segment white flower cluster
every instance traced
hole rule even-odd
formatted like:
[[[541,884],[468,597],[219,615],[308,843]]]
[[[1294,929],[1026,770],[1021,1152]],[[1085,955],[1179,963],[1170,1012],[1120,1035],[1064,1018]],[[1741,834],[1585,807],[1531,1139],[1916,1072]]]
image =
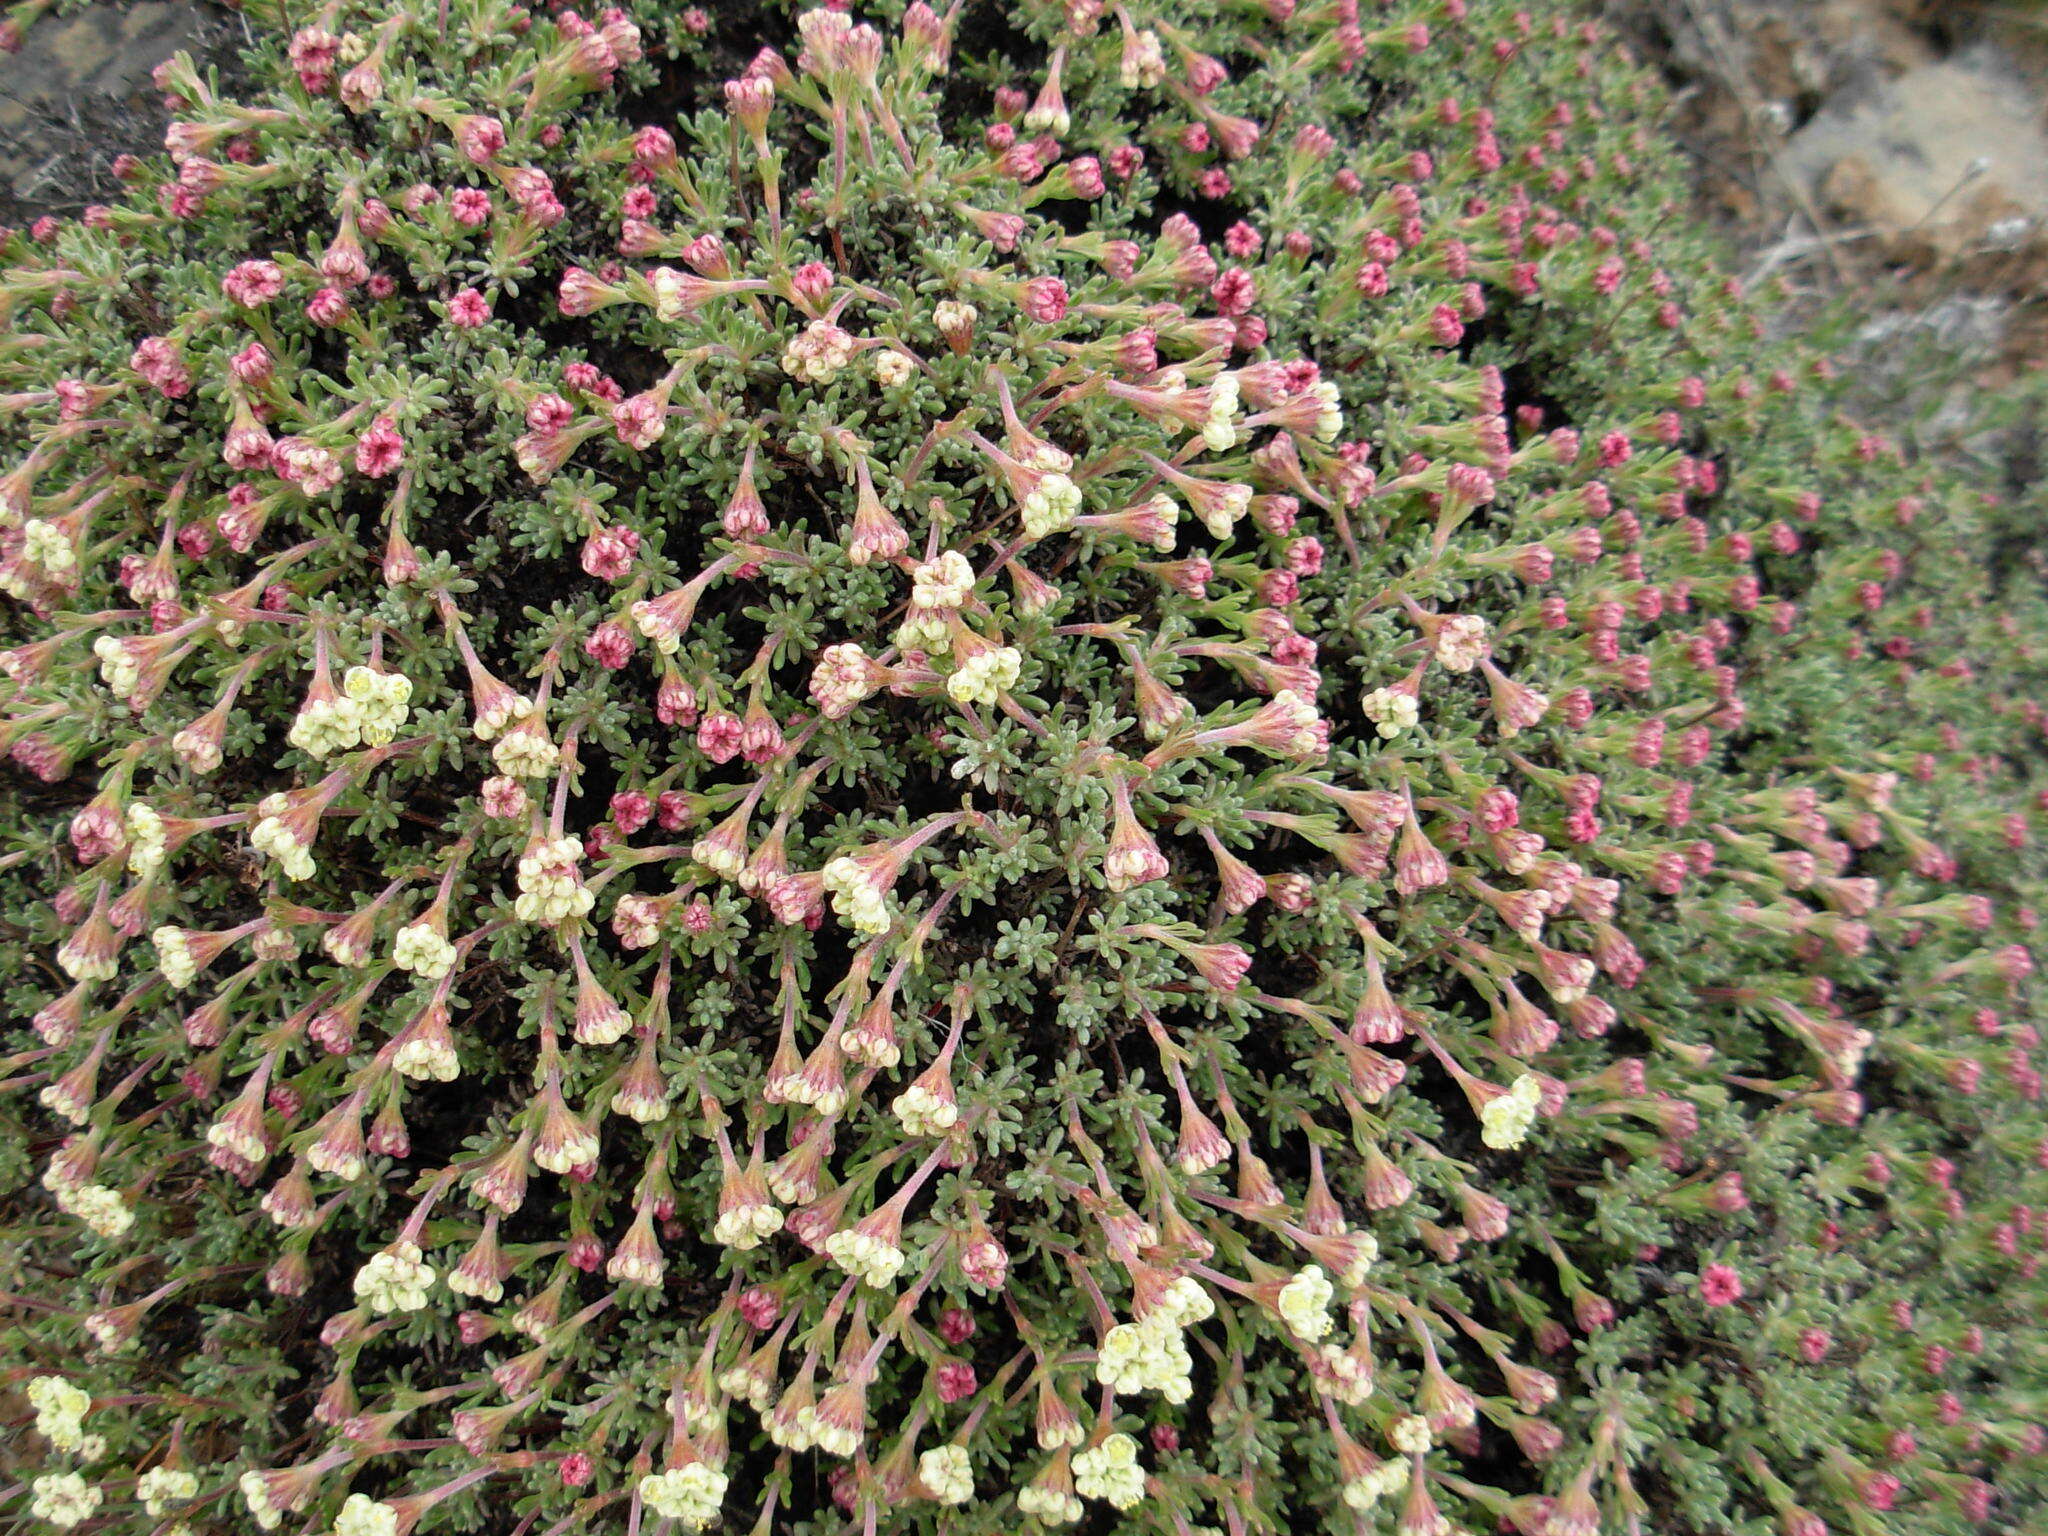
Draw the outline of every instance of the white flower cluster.
[[[1380,1248],[1376,1238],[1368,1233],[1354,1233],[1351,1238],[1356,1243],[1355,1254],[1342,1277],[1342,1284],[1348,1289],[1356,1289],[1364,1280],[1367,1274],[1380,1257]]]
[[[1541,1100],[1541,1086],[1535,1077],[1525,1073],[1516,1079],[1506,1094],[1492,1098],[1481,1111],[1482,1140],[1487,1147],[1499,1150],[1513,1149],[1523,1142],[1534,1123]]]
[[[871,365],[876,382],[886,390],[899,388],[910,380],[913,372],[913,365],[910,359],[902,353],[885,347],[877,351]]]
[[[1137,1460],[1138,1444],[1131,1436],[1120,1432],[1111,1434],[1098,1444],[1078,1453],[1072,1461],[1076,1488],[1082,1497],[1102,1499],[1121,1510],[1129,1510],[1144,1498],[1146,1473]]]
[[[139,877],[146,878],[160,868],[166,855],[166,831],[161,817],[143,801],[129,803],[124,815],[124,828],[128,843],[127,860],[129,869]]]
[[[1170,1404],[1186,1403],[1192,1393],[1192,1363],[1183,1330],[1214,1315],[1214,1302],[1195,1278],[1182,1275],[1171,1284],[1156,1305],[1137,1321],[1111,1327],[1099,1351],[1096,1372],[1097,1380],[1119,1392],[1157,1391]]]
[[[417,1244],[402,1240],[373,1256],[354,1276],[352,1287],[355,1296],[377,1314],[408,1313],[424,1309],[436,1277],[434,1270],[422,1261],[422,1252]]]
[[[949,696],[961,704],[994,704],[1001,694],[1016,686],[1021,670],[1021,655],[1014,647],[998,645],[970,658],[948,676],[946,686]]]
[[[918,1478],[936,1501],[942,1504],[963,1504],[973,1496],[973,1483],[968,1452],[964,1446],[946,1445],[921,1452],[918,1465]]]
[[[864,1427],[829,1418],[821,1411],[814,1411],[808,1428],[814,1447],[832,1457],[850,1460],[859,1449],[864,1432]]]
[[[97,1236],[110,1239],[123,1235],[133,1224],[134,1214],[119,1192],[105,1185],[91,1184],[56,1193],[54,1202],[66,1213],[84,1221]]]
[[[1416,725],[1420,715],[1417,698],[1403,690],[1381,687],[1368,692],[1360,703],[1364,714],[1375,723],[1377,734],[1384,739],[1391,739]]]
[[[921,651],[930,655],[944,655],[951,650],[953,642],[952,630],[942,615],[920,611],[912,607],[892,635],[893,645],[906,654]]]
[[[1040,476],[1036,485],[1026,496],[1022,510],[1024,531],[1028,538],[1038,540],[1070,528],[1082,505],[1082,496],[1078,487],[1066,473],[1050,472]]]
[[[517,880],[520,893],[513,908],[518,919],[548,927],[588,914],[595,898],[582,881],[579,866],[584,850],[581,838],[571,835],[533,845],[517,864]]]
[[[870,936],[887,931],[890,921],[885,898],[875,887],[864,865],[853,856],[841,855],[828,862],[821,873],[825,889],[831,893],[833,912],[862,936]]]
[[[494,695],[478,714],[473,726],[473,732],[477,739],[488,742],[533,714],[535,706],[531,699],[503,688]]]
[[[209,774],[220,768],[223,758],[220,743],[216,736],[206,728],[208,723],[206,717],[174,733],[171,744],[174,754],[193,774]]]
[[[1126,90],[1135,90],[1156,87],[1164,80],[1166,68],[1163,46],[1157,33],[1148,28],[1128,34],[1120,62],[1120,82]]]
[[[40,568],[53,577],[59,577],[76,566],[76,556],[71,544],[59,528],[43,519],[31,518],[23,524],[21,558],[25,564]]]
[[[143,1473],[136,1484],[136,1497],[142,1500],[147,1515],[160,1518],[166,1514],[170,1505],[191,1499],[198,1492],[199,1480],[191,1470],[160,1465]]]
[[[713,1228],[713,1240],[724,1247],[746,1252],[758,1247],[762,1241],[780,1231],[785,1223],[782,1211],[770,1201],[754,1199],[739,1201],[720,1211]]]
[[[1488,649],[1488,627],[1485,619],[1475,615],[1450,615],[1438,625],[1434,642],[1434,653],[1437,661],[1447,669],[1459,673],[1468,673],[1486,656]]]
[[[457,952],[454,945],[425,922],[410,923],[398,931],[394,942],[392,960],[398,968],[430,980],[437,980],[445,976],[454,964]]]
[[[881,1238],[870,1235],[856,1227],[837,1231],[827,1238],[825,1245],[827,1255],[845,1272],[878,1289],[885,1289],[893,1284],[905,1261],[905,1256],[901,1249]]]
[[[395,1508],[359,1492],[349,1494],[335,1521],[334,1536],[397,1536],[398,1516]]]
[[[342,694],[309,700],[299,711],[287,740],[318,760],[364,743],[377,747],[389,743],[406,719],[413,686],[404,674],[379,672],[358,664],[344,674]]]
[[[912,610],[924,612],[945,612],[959,609],[973,591],[977,577],[971,564],[959,551],[949,549],[913,569]]]
[[[69,976],[78,981],[98,981],[110,979],[117,973],[117,963],[110,947],[96,947],[85,941],[89,929],[81,926],[60,946],[57,957],[60,965]]]
[[[659,266],[646,274],[654,296],[653,310],[657,318],[669,322],[680,320],[688,314],[696,297],[692,290],[693,280],[673,267]]]
[[[810,322],[803,333],[790,341],[781,355],[781,367],[793,378],[820,386],[828,384],[851,363],[854,350],[854,338],[838,326],[824,319]]]
[[[908,1136],[941,1136],[952,1129],[959,1119],[958,1103],[914,1082],[892,1101],[891,1108]]]
[[[674,655],[680,650],[680,635],[673,620],[666,613],[663,606],[649,600],[638,600],[629,605],[628,614],[641,636],[651,641],[656,651],[663,655]]]
[[[1035,1483],[1018,1490],[1017,1505],[1020,1512],[1049,1525],[1074,1524],[1082,1518],[1085,1510],[1080,1500],[1070,1493],[1058,1488]]]
[[[699,838],[691,845],[690,857],[723,878],[737,881],[746,867],[746,850],[738,840],[730,836],[713,832]]]
[[[1427,1420],[1423,1415],[1409,1414],[1397,1419],[1388,1431],[1389,1444],[1406,1455],[1425,1455],[1434,1446],[1434,1438]]]
[[[33,1479],[31,1512],[35,1517],[57,1527],[67,1529],[82,1523],[96,1511],[103,1499],[103,1490],[76,1472],[44,1474]]]
[[[760,1401],[757,1406],[765,1432],[772,1443],[785,1450],[801,1453],[819,1446],[819,1428],[817,1408],[807,1403],[791,1413],[783,1413],[775,1407],[772,1383],[764,1383]]]
[[[167,985],[174,991],[188,987],[196,977],[198,968],[185,931],[175,925],[163,925],[152,931],[151,940],[158,957],[158,967]]]
[[[268,1481],[262,1472],[252,1469],[243,1473],[238,1480],[238,1487],[259,1528],[263,1530],[274,1530],[281,1524],[283,1511],[270,1500]]]
[[[651,1080],[636,1072],[625,1075],[608,1103],[611,1111],[643,1125],[654,1124],[666,1119],[670,1108],[667,1082],[657,1072]]]
[[[82,1427],[84,1416],[91,1406],[91,1395],[63,1377],[46,1375],[31,1378],[25,1393],[36,1414],[36,1429],[56,1449],[69,1453],[78,1452],[85,1438]]]
[[[297,836],[283,818],[290,808],[289,798],[281,792],[264,798],[256,808],[258,819],[249,839],[255,848],[275,860],[288,878],[300,880],[312,878],[316,866],[308,846],[298,840]]]
[[[934,307],[932,316],[934,325],[943,336],[952,337],[970,334],[979,318],[978,309],[970,303],[949,299],[939,301]]]
[[[1232,529],[1249,511],[1253,493],[1250,485],[1233,482],[1216,485],[1212,493],[1203,495],[1196,504],[1197,515],[1209,532],[1218,539],[1229,538]]]
[[[421,1028],[399,1046],[392,1056],[392,1067],[402,1076],[415,1081],[449,1082],[460,1075],[460,1061],[445,1027],[435,1027],[430,1019],[428,1027]]]
[[[314,1171],[336,1178],[343,1182],[352,1182],[362,1175],[366,1166],[360,1137],[321,1136],[316,1138],[305,1154],[307,1163]]]
[[[135,1347],[135,1335],[125,1328],[115,1313],[86,1313],[86,1333],[92,1334],[92,1346],[104,1354],[124,1354]]]
[[[1177,545],[1177,526],[1181,509],[1172,496],[1162,491],[1155,491],[1151,496],[1131,509],[1143,525],[1149,525],[1152,529],[1149,539],[1150,546],[1159,553],[1171,553]]]
[[[676,1520],[688,1531],[702,1530],[717,1518],[730,1482],[726,1473],[705,1463],[694,1462],[683,1466],[644,1476],[638,1484],[641,1501],[659,1516]]]
[[[494,1305],[503,1299],[504,1287],[493,1268],[483,1265],[472,1265],[465,1261],[450,1270],[445,1278],[448,1288],[455,1294],[480,1300],[486,1304]]]
[[[547,1171],[558,1174],[568,1174],[595,1161],[601,1149],[601,1139],[594,1131],[570,1115],[551,1116],[534,1146],[534,1162]]]
[[[1333,441],[1343,428],[1343,415],[1338,387],[1333,383],[1324,379],[1311,386],[1309,392],[1319,403],[1318,415],[1313,430],[1315,436],[1322,441]]]
[[[80,1091],[70,1074],[53,1079],[40,1090],[37,1097],[41,1105],[76,1125],[83,1125],[90,1117],[93,1105],[89,1097]]]
[[[1276,1304],[1279,1315],[1297,1337],[1311,1343],[1321,1340],[1331,1330],[1332,1322],[1328,1309],[1335,1290],[1320,1266],[1310,1265],[1300,1271],[1281,1288]]]
[[[126,647],[114,636],[102,635],[95,640],[93,650],[100,663],[100,673],[102,680],[116,699],[125,701],[134,693],[140,681],[139,665]]]
[[[1395,1459],[1382,1462],[1372,1470],[1346,1483],[1342,1490],[1342,1498],[1347,1507],[1360,1512],[1370,1509],[1382,1499],[1401,1491],[1410,1479],[1409,1464],[1404,1460]]]
[[[236,1113],[232,1108],[211,1124],[206,1133],[207,1143],[249,1163],[259,1163],[265,1159],[269,1149],[262,1137],[250,1129],[244,1116]]]
[[[1240,404],[1240,388],[1235,376],[1223,374],[1210,387],[1206,419],[1201,431],[1205,445],[1211,452],[1220,453],[1228,451],[1237,441],[1235,420]]]
[[[560,758],[560,750],[537,724],[530,725],[523,721],[500,735],[492,747],[492,761],[502,774],[512,778],[542,778],[552,773]]]
[[[344,697],[311,698],[299,711],[287,736],[288,742],[319,761],[357,745],[361,738],[360,707]]]

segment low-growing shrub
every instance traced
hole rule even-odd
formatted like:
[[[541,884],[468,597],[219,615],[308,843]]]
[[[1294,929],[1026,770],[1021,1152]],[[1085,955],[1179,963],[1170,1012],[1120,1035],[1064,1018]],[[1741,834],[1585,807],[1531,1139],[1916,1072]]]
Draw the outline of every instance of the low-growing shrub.
[[[159,73],[177,120],[125,203],[8,238],[0,280],[9,807],[0,1224],[9,1518],[107,1531],[942,1530],[1694,1532],[2023,1530],[2042,1510],[2044,1155],[2030,954],[2040,883],[2040,602],[2024,581],[1991,606],[1979,490],[1843,415],[1827,363],[1775,340],[1691,226],[1646,76],[1562,7],[1437,0],[902,6],[531,13],[501,0],[333,0],[313,15],[260,4],[240,98],[185,58]]]

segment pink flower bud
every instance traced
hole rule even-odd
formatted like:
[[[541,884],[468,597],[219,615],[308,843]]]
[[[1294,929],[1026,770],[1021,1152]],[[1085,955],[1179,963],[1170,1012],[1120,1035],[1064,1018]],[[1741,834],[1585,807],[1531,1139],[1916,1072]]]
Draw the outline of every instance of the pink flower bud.
[[[1069,301],[1067,288],[1060,279],[1049,277],[1029,279],[1024,285],[1021,300],[1021,306],[1028,318],[1040,323],[1056,323],[1066,316]]]

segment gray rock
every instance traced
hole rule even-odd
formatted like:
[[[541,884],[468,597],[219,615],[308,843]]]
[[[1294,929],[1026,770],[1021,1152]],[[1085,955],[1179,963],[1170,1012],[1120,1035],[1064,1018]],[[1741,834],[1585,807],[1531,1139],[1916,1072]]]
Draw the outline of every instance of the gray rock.
[[[186,0],[136,0],[132,3],[101,3],[69,15],[49,16],[30,28],[20,53],[0,57],[0,190],[0,220],[18,224],[46,212],[75,213],[88,202],[108,200],[117,187],[110,171],[114,158],[123,152],[145,154],[159,150],[167,117],[150,80],[155,66],[182,48],[200,55],[221,50],[241,25],[213,7]]]

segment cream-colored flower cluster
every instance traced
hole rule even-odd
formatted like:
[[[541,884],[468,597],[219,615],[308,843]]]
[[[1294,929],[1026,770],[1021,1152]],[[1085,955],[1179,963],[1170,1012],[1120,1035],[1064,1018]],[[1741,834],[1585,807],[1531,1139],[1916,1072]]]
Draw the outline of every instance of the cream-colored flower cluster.
[[[1025,497],[1022,512],[1024,530],[1027,537],[1034,540],[1043,539],[1071,527],[1082,506],[1082,494],[1073,480],[1064,472],[1055,471],[1041,475],[1033,488]]]
[[[918,1477],[935,1500],[942,1504],[964,1504],[973,1496],[973,1482],[968,1451],[964,1446],[946,1445],[926,1450],[919,1456]]]
[[[1183,1330],[1214,1315],[1214,1301],[1193,1276],[1177,1277],[1157,1303],[1136,1321],[1117,1325],[1106,1334],[1097,1356],[1096,1380],[1122,1393],[1156,1391],[1170,1404],[1186,1403],[1192,1393],[1192,1361]]]
[[[861,646],[848,642],[827,647],[819,656],[810,684],[810,693],[827,719],[842,719],[875,691],[872,664]]]
[[[767,1238],[780,1231],[785,1223],[783,1213],[776,1205],[764,1199],[737,1200],[721,1209],[713,1225],[713,1240],[724,1247],[745,1251],[755,1249]]]
[[[171,1505],[189,1500],[198,1493],[199,1480],[196,1474],[185,1468],[159,1465],[144,1472],[138,1480],[135,1491],[150,1516],[160,1518],[167,1514]]]
[[[158,956],[158,968],[166,983],[173,991],[180,991],[189,986],[196,977],[198,968],[185,931],[174,925],[163,925],[152,931],[151,940]]]
[[[887,931],[890,922],[886,900],[876,888],[862,862],[851,856],[843,855],[828,861],[822,872],[823,885],[831,895],[833,912],[861,935],[870,936]]]
[[[878,1289],[885,1289],[893,1284],[905,1261],[904,1251],[886,1240],[855,1227],[836,1232],[826,1239],[826,1253],[840,1269]]]
[[[957,1101],[914,1082],[892,1101],[891,1109],[908,1136],[940,1136],[951,1130],[960,1117]]]
[[[518,919],[548,927],[588,914],[595,899],[582,880],[579,866],[585,849],[580,838],[571,835],[534,844],[520,860],[517,869],[518,894],[513,907]]]
[[[452,967],[457,955],[456,947],[426,921],[409,924],[399,930],[394,941],[392,959],[395,966],[429,980],[437,980],[445,976]]]
[[[991,705],[1017,684],[1021,671],[1022,657],[1018,650],[1009,646],[996,646],[982,651],[966,660],[948,676],[946,683],[947,694],[958,703]]]
[[[1376,732],[1381,738],[1390,740],[1417,725],[1419,717],[1419,705],[1416,696],[1403,689],[1380,687],[1369,691],[1361,701],[1362,712],[1375,724]]]
[[[334,1536],[398,1536],[398,1513],[394,1507],[359,1492],[351,1492],[334,1522]]]
[[[1498,1150],[1513,1149],[1521,1144],[1536,1120],[1541,1098],[1541,1085],[1535,1077],[1525,1073],[1518,1077],[1506,1093],[1491,1099],[1481,1111],[1482,1140],[1488,1147]]]
[[[701,1462],[693,1463],[644,1476],[637,1487],[642,1502],[659,1516],[675,1520],[687,1531],[701,1531],[717,1518],[730,1480],[722,1470]]]
[[[35,1428],[54,1448],[69,1453],[78,1452],[84,1440],[83,1420],[91,1405],[90,1394],[65,1378],[53,1375],[33,1377],[26,1387],[26,1395],[36,1415]]]
[[[1328,1308],[1334,1294],[1334,1287],[1319,1265],[1310,1265],[1300,1271],[1281,1288],[1275,1305],[1279,1315],[1297,1337],[1310,1344],[1319,1341],[1329,1333],[1333,1325]]]
[[[75,1527],[93,1515],[103,1501],[103,1490],[76,1472],[46,1474],[36,1477],[32,1484],[31,1512],[36,1518],[62,1529]]]
[[[374,1313],[381,1315],[415,1312],[424,1309],[436,1277],[435,1271],[423,1262],[422,1251],[416,1243],[403,1239],[373,1256],[353,1277],[353,1294]]]
[[[146,878],[161,868],[167,849],[166,829],[159,814],[143,801],[133,801],[127,807],[122,820],[127,841],[127,861],[129,869],[139,877]]]
[[[402,673],[381,673],[361,664],[346,671],[341,693],[323,693],[309,699],[296,716],[287,741],[319,760],[364,744],[375,746],[388,744],[406,719],[413,685]]]
[[[829,384],[852,362],[855,338],[839,327],[826,320],[813,320],[803,332],[789,341],[781,356],[781,367],[793,378],[818,386]]]
[[[1384,1498],[1401,1491],[1407,1485],[1410,1475],[1410,1464],[1404,1459],[1393,1459],[1382,1462],[1371,1470],[1345,1483],[1341,1495],[1346,1506],[1357,1511],[1367,1511]]]
[[[133,1225],[134,1214],[126,1199],[116,1190],[100,1184],[88,1184],[55,1193],[55,1201],[61,1210],[85,1222],[88,1228],[102,1238],[113,1239],[124,1235]]]
[[[256,810],[257,820],[250,836],[251,844],[259,851],[274,859],[287,877],[296,880],[310,879],[317,869],[309,847],[299,840],[298,835],[284,818],[290,808],[289,796],[277,792],[259,802]]]
[[[1121,1510],[1131,1509],[1144,1498],[1146,1473],[1137,1460],[1138,1444],[1131,1436],[1118,1432],[1077,1454],[1073,1460],[1075,1488],[1082,1497],[1100,1499]]]
[[[112,636],[102,635],[95,640],[93,650],[99,661],[102,681],[116,699],[125,701],[134,693],[140,682],[140,667],[128,648]]]

